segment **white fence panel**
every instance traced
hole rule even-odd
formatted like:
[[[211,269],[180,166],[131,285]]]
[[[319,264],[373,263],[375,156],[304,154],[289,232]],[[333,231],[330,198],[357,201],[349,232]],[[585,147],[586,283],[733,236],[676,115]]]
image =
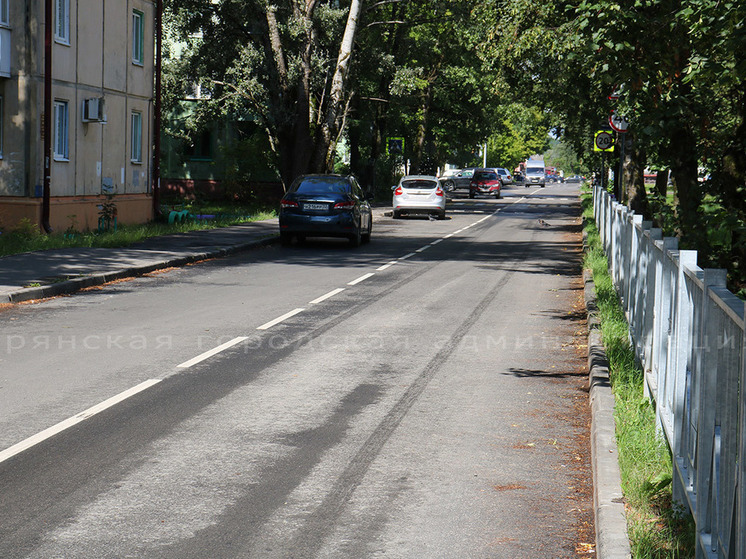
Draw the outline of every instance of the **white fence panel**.
[[[645,374],[646,393],[654,403],[661,431],[671,450],[674,464],[673,498],[689,507],[697,525],[697,558],[746,559],[746,444],[746,391],[746,337],[744,303],[727,290],[725,271],[698,268],[696,251],[678,250],[677,238],[662,238],[661,231],[617,202],[603,189],[595,186],[593,194],[594,213],[601,241],[609,260],[610,272],[628,319],[631,346]]]

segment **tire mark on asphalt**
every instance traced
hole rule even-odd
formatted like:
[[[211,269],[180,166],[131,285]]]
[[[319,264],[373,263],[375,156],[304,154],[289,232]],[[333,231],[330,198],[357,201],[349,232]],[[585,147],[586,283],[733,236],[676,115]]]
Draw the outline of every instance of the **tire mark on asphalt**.
[[[504,275],[480,302],[472,313],[459,326],[457,333],[428,363],[420,374],[384,418],[355,455],[323,501],[309,517],[301,531],[293,539],[288,548],[294,558],[307,558],[316,557],[326,538],[335,529],[335,522],[339,517],[354,491],[360,484],[376,457],[412,407],[441,368],[448,357],[456,350],[463,339],[514,275],[510,272]]]

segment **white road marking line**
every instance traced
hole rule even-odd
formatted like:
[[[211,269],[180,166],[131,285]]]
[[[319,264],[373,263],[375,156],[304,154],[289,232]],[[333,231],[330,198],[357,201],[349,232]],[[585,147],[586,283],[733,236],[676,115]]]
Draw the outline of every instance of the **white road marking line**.
[[[248,337],[238,337],[214,348],[178,365],[177,368],[188,368],[217,354],[231,347],[248,339]]]
[[[257,326],[257,330],[266,330],[278,324],[291,317],[296,315],[305,310],[304,308],[297,308],[277,318],[258,327]]]
[[[353,286],[358,284],[375,275],[374,273],[367,273],[352,281],[347,284],[348,285]]]
[[[442,238],[443,240],[453,237],[455,233],[451,233],[447,235],[446,235]]]
[[[436,245],[442,242],[443,242],[444,239],[442,238],[438,239],[437,239],[431,243],[430,242],[431,246],[432,246]]]
[[[398,262],[394,261],[390,261],[390,262],[377,268],[376,271],[383,271],[396,264]]]
[[[399,261],[408,259],[409,258],[416,255],[416,253],[410,253],[406,255],[399,258],[398,259]]]
[[[160,379],[149,379],[84,411],[38,433],[0,452],[0,463],[1,463],[18,454],[71,427],[103,411],[160,382]]]
[[[415,251],[416,253],[420,253],[423,252],[428,249],[431,248],[431,245],[427,245],[420,248]]]
[[[309,304],[317,304],[322,302],[340,293],[346,289],[344,288],[338,288],[334,290],[333,290],[326,294],[311,301],[310,302]]]

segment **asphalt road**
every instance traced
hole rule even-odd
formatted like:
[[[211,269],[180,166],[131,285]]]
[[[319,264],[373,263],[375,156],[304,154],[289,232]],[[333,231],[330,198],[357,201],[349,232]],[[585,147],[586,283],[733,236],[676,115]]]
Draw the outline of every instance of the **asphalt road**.
[[[65,420],[58,433],[0,461],[0,558],[289,558],[334,557],[553,558],[582,556],[592,514],[581,313],[580,224],[577,186],[560,185],[543,189],[508,189],[503,198],[451,201],[448,220],[378,218],[371,244],[351,250],[343,240],[315,240],[287,248],[274,246],[116,284],[77,295],[3,310],[0,314],[0,452]]]

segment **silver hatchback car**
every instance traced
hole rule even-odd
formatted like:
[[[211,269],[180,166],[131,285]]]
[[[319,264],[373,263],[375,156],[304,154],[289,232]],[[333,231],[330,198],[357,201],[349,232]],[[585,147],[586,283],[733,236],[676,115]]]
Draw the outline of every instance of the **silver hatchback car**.
[[[403,215],[423,214],[436,216],[440,219],[445,219],[446,211],[446,195],[436,176],[420,175],[407,175],[400,180],[398,185],[392,187],[393,193],[393,216],[396,220]]]

